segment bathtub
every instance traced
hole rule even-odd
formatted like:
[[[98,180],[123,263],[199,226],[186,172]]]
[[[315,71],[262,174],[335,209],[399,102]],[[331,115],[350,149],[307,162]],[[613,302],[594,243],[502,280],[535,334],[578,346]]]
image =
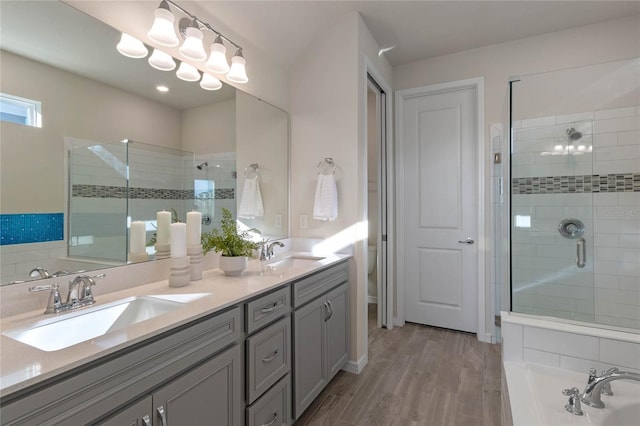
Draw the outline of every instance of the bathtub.
[[[504,362],[504,372],[507,386],[512,417],[514,426],[552,425],[563,426],[594,426],[598,425],[617,426],[638,426],[640,417],[640,382],[635,382],[618,380],[610,384],[615,395],[611,396],[602,395],[602,400],[605,404],[605,408],[599,409],[582,404],[583,416],[577,416],[566,411],[564,407],[569,399],[561,393],[563,389],[574,387],[583,390],[587,379],[587,375],[564,369],[529,363],[520,364]]]

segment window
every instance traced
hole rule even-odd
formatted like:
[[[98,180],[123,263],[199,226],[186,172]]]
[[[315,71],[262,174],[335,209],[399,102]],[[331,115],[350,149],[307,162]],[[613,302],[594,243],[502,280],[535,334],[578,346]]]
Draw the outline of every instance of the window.
[[[3,93],[0,93],[0,121],[5,121],[33,127],[41,128],[41,102],[15,96]]]

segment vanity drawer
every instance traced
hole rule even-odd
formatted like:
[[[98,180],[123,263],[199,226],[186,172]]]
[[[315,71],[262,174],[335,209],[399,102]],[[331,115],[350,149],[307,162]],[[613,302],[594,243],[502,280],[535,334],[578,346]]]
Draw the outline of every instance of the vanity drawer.
[[[246,322],[247,332],[251,333],[263,327],[278,318],[288,313],[291,307],[290,298],[290,292],[288,286],[251,301],[246,304]]]
[[[289,375],[287,375],[257,401],[246,409],[247,426],[281,426],[290,424],[290,403],[291,399],[290,394],[290,384]]]
[[[290,347],[291,335],[290,316],[277,322],[253,336],[247,338],[247,378],[247,401],[249,405],[274,384],[283,376],[290,371],[291,361],[291,354]]]
[[[348,267],[348,262],[343,262],[339,264],[293,283],[293,306],[296,308],[320,296],[335,287],[343,283],[348,281],[349,276]]]

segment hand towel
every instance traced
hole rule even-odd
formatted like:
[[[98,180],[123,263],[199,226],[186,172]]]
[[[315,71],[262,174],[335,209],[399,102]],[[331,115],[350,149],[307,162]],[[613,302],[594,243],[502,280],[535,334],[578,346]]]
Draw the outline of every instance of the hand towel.
[[[238,213],[238,217],[246,219],[252,219],[264,216],[264,208],[259,184],[257,176],[249,178],[246,178],[244,184],[240,205]]]
[[[336,182],[333,174],[324,175],[319,173],[314,202],[313,218],[317,220],[326,221],[332,221],[336,219],[338,214],[338,196]]]

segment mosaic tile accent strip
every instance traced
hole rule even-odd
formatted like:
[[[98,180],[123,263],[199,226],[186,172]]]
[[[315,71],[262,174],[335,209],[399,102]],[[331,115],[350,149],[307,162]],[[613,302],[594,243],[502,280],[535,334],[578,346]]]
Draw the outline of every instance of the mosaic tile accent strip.
[[[624,174],[592,175],[566,176],[540,177],[516,178],[512,178],[512,194],[549,194],[572,193],[600,193],[623,192],[640,192],[640,173],[626,173]]]
[[[26,213],[24,214],[0,214],[0,245],[8,245],[43,242],[54,241],[60,241],[64,239],[64,213],[48,213],[36,214]]]
[[[90,185],[77,184],[72,186],[72,196],[86,198],[117,198],[122,199],[126,198],[135,199],[155,199],[178,200],[187,200],[196,199],[192,190],[179,190],[146,188],[129,188],[118,186]],[[215,189],[215,199],[235,199],[235,188]]]

